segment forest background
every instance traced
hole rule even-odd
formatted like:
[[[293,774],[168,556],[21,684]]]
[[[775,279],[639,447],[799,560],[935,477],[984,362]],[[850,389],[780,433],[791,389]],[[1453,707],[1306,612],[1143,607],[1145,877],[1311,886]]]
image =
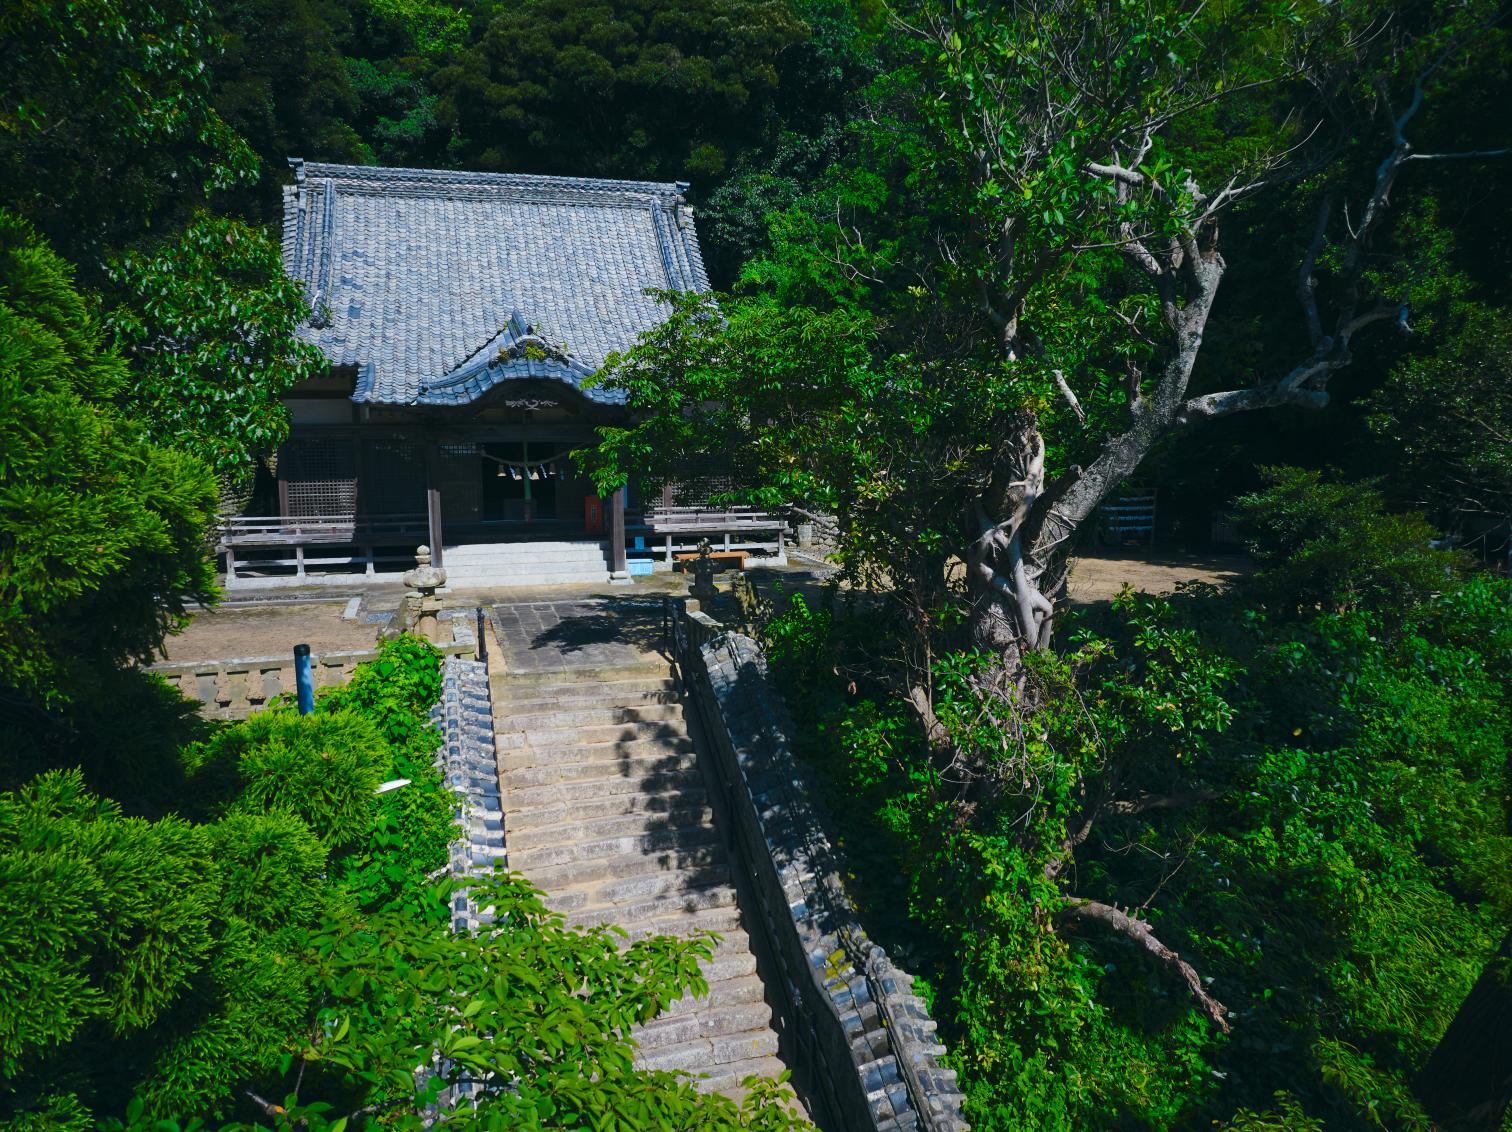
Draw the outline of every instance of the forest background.
[[[232,1120],[309,1127],[413,1120],[427,1099],[398,1068],[438,1043],[541,1084],[496,1100],[514,1126],[566,1127],[611,1112],[627,1127],[784,1124],[770,1105],[737,1114],[627,1069],[623,1029],[695,979],[688,951],[648,952],[620,968],[602,946],[559,930],[519,888],[503,894],[539,932],[495,933],[493,962],[581,962],[607,989],[586,1022],[556,985],[523,1002],[485,985],[476,957],[449,950],[430,874],[444,834],[436,783],[408,815],[361,798],[374,775],[425,773],[421,696],[333,701],[327,730],[288,718],[213,736],[132,671],[214,586],[203,534],[286,433],[278,396],[321,362],[295,335],[307,311],[279,267],[276,205],[288,158],[688,181],[722,314],[692,304],[609,371],[643,413],[594,457],[601,477],[667,476],[715,453],[736,453],[744,497],[835,513],[846,574],[892,608],[792,605],[762,627],[838,822],[872,932],[925,977],[979,1128],[1502,1128],[1512,1090],[1506,1027],[1512,880],[1507,552],[1512,476],[1507,170],[1512,73],[1505,12],[1487,5],[878,4],[780,0],[615,0],[446,5],[414,0],[236,3],[23,0],[0,15],[0,516],[4,894],[0,1055],[5,1120],[19,1128]],[[1169,538],[1201,544],[1215,511],[1238,513],[1259,570],[1235,591],[1122,601],[1055,629],[1043,649],[993,648],[970,591],[947,570],[996,471],[999,437],[1032,426],[1046,466],[1088,468],[1173,354],[1154,329],[1187,232],[1204,257],[1218,252],[1228,275],[1206,315],[1192,392],[1275,387],[1294,355],[1324,359],[1330,395],[1173,427],[1148,443],[1138,469],[1172,500]],[[252,789],[260,767],[316,750],[350,761],[348,785],[311,810]],[[387,961],[447,971],[423,1003],[386,998]],[[1329,309],[1372,312],[1371,333],[1308,336],[1309,292]],[[1173,242],[1144,287],[1125,262],[1136,224]],[[199,873],[190,862],[234,841],[266,856]],[[459,986],[478,997],[462,1049],[445,999]],[[429,688],[435,659],[406,654],[387,663]],[[1008,218],[1028,235],[1013,254],[980,233]],[[1134,124],[1151,140],[1122,155],[1094,149]],[[546,1016],[573,1035],[535,1049]],[[688,401],[729,409],[689,422]],[[1392,152],[1402,176],[1375,193]]]

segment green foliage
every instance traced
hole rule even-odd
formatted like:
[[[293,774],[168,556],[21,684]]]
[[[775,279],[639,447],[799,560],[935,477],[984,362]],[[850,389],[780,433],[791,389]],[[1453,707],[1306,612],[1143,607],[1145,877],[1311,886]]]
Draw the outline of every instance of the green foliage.
[[[329,922],[310,941],[328,991],[308,1044],[286,1061],[282,1083],[271,1093],[285,1111],[262,1118],[272,1128],[333,1128],[363,1101],[384,1103],[387,1126],[414,1130],[430,1125],[422,1106],[464,1075],[482,1085],[475,1098],[442,1100],[441,1114],[448,1124],[470,1128],[749,1128],[775,1131],[796,1126],[777,1105],[771,1087],[757,1088],[740,1109],[724,1097],[699,1095],[683,1077],[634,1071],[628,1032],[687,991],[707,991],[698,963],[712,955],[713,937],[645,939],[624,947],[613,928],[572,929],[543,905],[540,894],[515,875],[478,882],[472,895],[495,911],[492,921],[471,937],[423,927],[425,917],[403,910]],[[444,1057],[435,1076],[417,1081],[415,1065],[429,1065],[435,1052]]]
[[[932,678],[937,716],[984,772],[968,779],[932,761],[915,725],[870,677],[898,631],[794,604],[765,631],[804,739],[840,823],[853,891],[875,937],[924,973],[976,1127],[998,1129],[1203,1128],[1227,1121],[1235,1128],[1428,1128],[1410,1085],[1512,918],[1512,838],[1508,834],[1512,586],[1483,574],[1459,580],[1440,571],[1401,573],[1385,611],[1286,600],[1287,619],[1271,621],[1237,597],[1196,590],[1171,602],[1127,594],[1076,633],[1060,654],[1035,658],[1017,710],[1009,713],[975,678],[989,659],[955,652],[938,657]],[[1217,1032],[1173,973],[1124,938],[1064,918],[1069,894],[1135,912],[1192,963],[1230,1013],[1232,1034]],[[1383,514],[1369,499],[1336,509],[1332,537],[1360,543]],[[1088,812],[1098,815],[1089,836],[1074,838]],[[1122,809],[1094,809],[1109,797],[1135,803]]]
[[[322,713],[306,718],[284,708],[257,713],[246,722],[214,738],[206,750],[202,769],[227,780],[234,766],[232,812],[260,813],[281,812],[293,814],[311,828],[328,848],[343,848],[363,838],[373,826],[377,805],[376,787],[382,782],[389,758],[383,740],[371,722],[356,713]]]
[[[135,377],[124,403],[156,442],[198,455],[226,481],[236,483],[250,479],[256,458],[270,454],[288,433],[288,417],[280,398],[297,382],[325,371],[327,363],[319,350],[296,336],[308,309],[298,284],[284,274],[278,246],[265,232],[236,221],[200,213],[176,235],[150,252],[131,252],[112,263],[109,276],[118,299],[105,316],[105,326],[120,352],[131,362]]]
[[[149,660],[168,632],[185,622],[186,603],[213,595],[213,574],[202,541],[214,514],[214,488],[203,464],[191,456],[152,444],[115,406],[129,387],[128,370],[109,347],[72,283],[69,269],[22,221],[0,212],[0,577],[0,669],[11,696],[46,705],[65,702],[94,671],[128,660]]]
[[[115,804],[87,793],[77,772],[50,772],[15,794],[0,795],[0,869],[4,874],[0,960],[5,976],[0,995],[0,1119],[36,1122],[60,1107],[75,1113],[122,1104],[134,1089],[160,1112],[183,1112],[221,1103],[239,1078],[269,1063],[306,1011],[308,974],[298,964],[297,933],[322,912],[319,880],[325,853],[306,826],[288,815],[243,816],[205,827],[173,817],[150,821],[123,817]]]
[[[408,785],[380,796],[366,842],[341,859],[337,875],[363,906],[415,904],[422,878],[440,870],[448,860],[448,847],[456,832],[456,805],[434,760],[442,736],[427,715],[440,696],[442,680],[439,653],[420,637],[403,636],[383,644],[378,660],[360,666],[347,684],[324,693],[318,702],[321,711],[357,715],[374,726],[386,747],[381,778],[410,780]]]
[[[1363,610],[1392,618],[1409,602],[1426,598],[1449,583],[1464,564],[1453,555],[1432,548],[1435,531],[1418,513],[1389,514],[1377,485],[1325,481],[1320,473],[1294,468],[1264,469],[1268,488],[1238,500],[1240,519],[1249,550],[1260,567],[1250,584],[1255,595],[1283,614],[1315,610]]]
[[[1462,323],[1438,343],[1438,349],[1402,359],[1373,399],[1372,429],[1396,455],[1390,483],[1394,496],[1425,506],[1436,519],[1466,543],[1482,538],[1484,550],[1501,549],[1492,534],[1495,530],[1505,542],[1505,524],[1512,515],[1512,374],[1507,370],[1512,352],[1512,320],[1501,310],[1468,303],[1459,312]]]
[[[758,140],[778,82],[777,59],[783,50],[801,39],[804,28],[780,0],[595,0],[540,0],[529,5],[503,5],[492,9],[482,34],[436,75],[435,83],[461,142],[453,156],[463,167],[488,169],[529,168],[535,171],[664,179],[707,179],[721,174],[736,149]]]
[[[93,270],[93,257],[105,248],[140,235],[144,227],[180,210],[186,195],[192,201],[242,180],[253,171],[252,153],[209,105],[210,6],[198,0],[97,0],[83,5],[56,0],[21,0],[0,10],[0,42],[5,43],[4,66],[0,71],[0,203],[31,219],[54,244]]]

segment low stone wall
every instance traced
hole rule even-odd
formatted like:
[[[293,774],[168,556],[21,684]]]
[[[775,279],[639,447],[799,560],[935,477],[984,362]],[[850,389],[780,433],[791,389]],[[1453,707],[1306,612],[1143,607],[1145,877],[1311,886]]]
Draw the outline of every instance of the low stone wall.
[[[162,676],[187,698],[200,702],[204,716],[216,719],[242,719],[266,705],[278,694],[295,694],[295,670],[292,650],[288,655],[188,662],[166,662],[148,666],[147,670]],[[379,655],[376,648],[371,649],[328,652],[311,656],[312,679],[316,688],[344,683],[358,664],[374,659]],[[469,631],[468,642],[437,646],[446,655],[471,654],[475,648]]]
[[[841,1129],[857,1132],[916,1129],[932,1132],[967,1132],[954,1072],[943,1065],[933,1022],[907,976],[865,935],[837,876],[834,853],[810,804],[804,774],[794,759],[788,738],[791,728],[758,644],[747,636],[726,632],[708,616],[695,612],[678,615],[680,661],[728,802],[740,855],[757,893],[766,932],[788,1000],[782,1006],[797,1061],[805,1067],[810,1086]]]
[[[443,734],[438,758],[447,786],[458,799],[459,836],[451,846],[450,875],[459,880],[491,873],[495,865],[506,866],[502,805],[494,742],[494,733],[486,662],[452,657],[443,662],[443,694],[431,716]],[[453,926],[458,932],[471,931],[491,917],[487,910],[480,910],[465,891],[458,892],[453,898]]]

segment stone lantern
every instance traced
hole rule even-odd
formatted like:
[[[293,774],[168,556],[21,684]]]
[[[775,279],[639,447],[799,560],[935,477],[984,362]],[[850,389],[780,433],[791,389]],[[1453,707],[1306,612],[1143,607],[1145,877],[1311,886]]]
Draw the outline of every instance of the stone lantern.
[[[400,612],[401,631],[411,630],[432,643],[441,643],[441,630],[438,615],[443,604],[436,591],[446,583],[446,570],[431,565],[431,552],[429,546],[421,545],[416,550],[417,566],[403,575],[402,581],[409,589]]]
[[[701,608],[705,608],[718,596],[714,582],[715,564],[711,556],[711,545],[707,539],[703,539],[699,545],[698,556],[691,564],[693,579],[688,595],[698,601]]]

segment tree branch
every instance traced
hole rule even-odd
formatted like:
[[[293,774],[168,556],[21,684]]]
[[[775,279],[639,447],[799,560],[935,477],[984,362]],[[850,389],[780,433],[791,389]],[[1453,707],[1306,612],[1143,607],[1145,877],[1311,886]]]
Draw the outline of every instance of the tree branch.
[[[1136,943],[1159,962],[1178,973],[1204,1012],[1217,1028],[1225,1033],[1230,1032],[1227,1007],[1207,993],[1201,978],[1193,966],[1155,936],[1149,924],[1133,917],[1113,906],[1097,901],[1069,896],[1061,916],[1102,925]]]

